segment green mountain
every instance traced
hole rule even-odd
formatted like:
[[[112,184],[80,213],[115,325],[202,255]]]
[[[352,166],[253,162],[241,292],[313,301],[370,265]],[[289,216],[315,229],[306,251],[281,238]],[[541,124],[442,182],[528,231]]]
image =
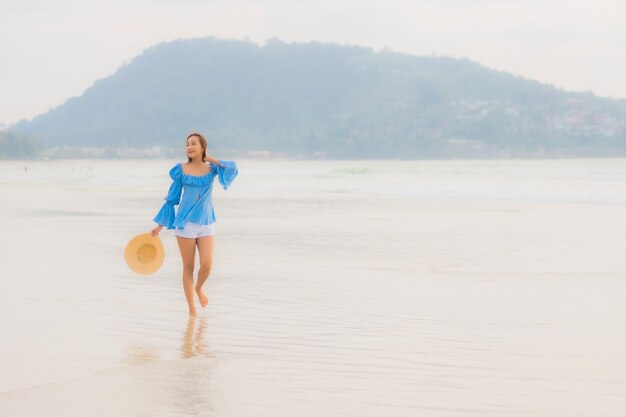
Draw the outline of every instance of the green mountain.
[[[38,138],[44,147],[81,146],[105,148],[120,147],[159,147],[183,149],[187,133],[198,130],[206,135],[211,149],[241,154],[257,151],[279,152],[288,155],[340,158],[411,158],[533,156],[626,156],[626,101],[597,97],[590,93],[567,92],[542,83],[486,68],[475,62],[436,56],[414,56],[389,52],[376,52],[368,48],[317,43],[289,44],[275,39],[261,46],[246,41],[222,40],[210,37],[161,43],[148,49],[108,77],[97,81],[79,97],[69,98],[65,103],[29,121],[22,121],[11,128]]]
[[[36,138],[13,130],[0,130],[0,160],[7,159],[36,159],[41,149],[40,145]]]

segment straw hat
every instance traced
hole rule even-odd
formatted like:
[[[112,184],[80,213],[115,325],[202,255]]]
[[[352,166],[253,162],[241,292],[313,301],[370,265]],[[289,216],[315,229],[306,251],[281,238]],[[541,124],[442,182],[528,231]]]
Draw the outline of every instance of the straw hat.
[[[164,250],[163,245],[158,235],[152,236],[151,233],[144,233],[136,236],[129,241],[125,249],[125,259],[130,269],[139,274],[144,275],[148,275],[157,271],[163,263],[164,257]]]

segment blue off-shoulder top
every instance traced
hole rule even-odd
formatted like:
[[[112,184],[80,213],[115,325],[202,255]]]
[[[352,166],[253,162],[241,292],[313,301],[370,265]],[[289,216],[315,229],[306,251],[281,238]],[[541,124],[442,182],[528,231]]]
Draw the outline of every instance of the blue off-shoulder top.
[[[206,175],[198,176],[185,174],[182,169],[182,163],[178,163],[170,169],[169,173],[172,183],[167,194],[164,198],[165,202],[153,220],[158,224],[171,229],[183,229],[187,221],[203,225],[213,224],[216,218],[212,202],[213,179],[217,176],[220,184],[226,191],[239,172],[235,162],[218,159],[219,165],[211,164],[211,170]],[[175,205],[180,205],[176,213],[174,208]]]

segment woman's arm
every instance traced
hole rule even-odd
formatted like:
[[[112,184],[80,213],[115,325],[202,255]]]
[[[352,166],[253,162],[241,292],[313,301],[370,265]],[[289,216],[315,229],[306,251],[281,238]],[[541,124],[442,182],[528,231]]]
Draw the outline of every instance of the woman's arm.
[[[159,232],[163,226],[167,227],[169,229],[174,229],[175,211],[174,206],[178,205],[180,202],[182,194],[182,183],[181,179],[182,173],[181,163],[177,164],[170,170],[169,174],[172,180],[170,187],[167,194],[164,198],[165,202],[153,220],[158,226],[151,231],[153,236]]]
[[[209,162],[219,166],[223,166],[219,163],[219,160],[207,154],[206,153],[205,159],[206,161],[210,161]]]
[[[236,177],[238,173],[238,169],[236,163],[233,161],[223,160],[219,160],[217,165],[212,166],[212,171],[216,177],[217,176],[220,183],[225,191]]]

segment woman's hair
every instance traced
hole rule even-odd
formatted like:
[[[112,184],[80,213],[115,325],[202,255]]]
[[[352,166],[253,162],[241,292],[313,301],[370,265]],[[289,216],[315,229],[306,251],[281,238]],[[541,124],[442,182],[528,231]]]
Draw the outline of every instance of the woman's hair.
[[[207,147],[207,140],[202,134],[195,132],[190,134],[187,137],[187,141],[193,136],[194,136],[198,137],[202,148],[202,161],[205,162],[206,151]],[[192,158],[188,157],[188,162],[191,162]]]

